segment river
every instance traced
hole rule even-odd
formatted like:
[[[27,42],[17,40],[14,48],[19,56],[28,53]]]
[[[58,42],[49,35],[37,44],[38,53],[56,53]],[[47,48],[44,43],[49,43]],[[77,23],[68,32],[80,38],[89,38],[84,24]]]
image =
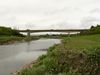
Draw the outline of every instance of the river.
[[[44,54],[46,54],[47,50],[46,52],[47,49],[55,44],[61,43],[60,42],[60,40],[58,39],[41,39],[37,40],[29,42],[21,43],[17,43],[9,45],[1,45],[0,48],[0,75],[12,75],[10,74],[22,68],[24,65],[29,63],[35,60],[40,56]]]

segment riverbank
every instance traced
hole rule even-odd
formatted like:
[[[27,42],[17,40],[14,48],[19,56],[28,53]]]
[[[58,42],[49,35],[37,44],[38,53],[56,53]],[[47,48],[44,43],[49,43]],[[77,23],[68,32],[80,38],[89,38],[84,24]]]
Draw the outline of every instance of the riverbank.
[[[41,55],[43,56],[39,57],[36,63],[30,64],[32,65],[25,68],[16,74],[19,75],[100,75],[100,34],[97,35],[91,35],[79,36],[67,37],[63,37],[62,39],[62,43],[58,45],[56,45],[48,49],[48,51],[46,55]]]
[[[34,40],[38,40],[39,38],[28,37],[24,36],[25,37],[13,36],[1,36],[0,39],[0,45],[5,45],[17,43],[25,42]]]
[[[0,45],[6,45],[15,43],[19,42],[23,42],[21,41],[25,38],[24,37],[12,36],[1,36],[0,39]]]
[[[23,38],[24,38],[26,37],[22,34],[21,34],[16,30],[9,27],[4,27],[0,26],[0,45],[11,44],[16,43],[21,41],[22,43]]]

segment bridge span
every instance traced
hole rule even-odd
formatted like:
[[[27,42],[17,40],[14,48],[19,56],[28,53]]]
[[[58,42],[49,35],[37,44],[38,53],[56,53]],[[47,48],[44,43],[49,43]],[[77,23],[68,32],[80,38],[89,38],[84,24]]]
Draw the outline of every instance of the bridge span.
[[[30,32],[31,33],[44,32],[65,32],[70,34],[72,32],[79,32],[89,30],[87,29],[54,29],[48,30],[50,29],[46,30],[32,30],[26,29],[28,30],[16,30],[19,32],[23,32],[27,33],[27,36],[30,36]]]

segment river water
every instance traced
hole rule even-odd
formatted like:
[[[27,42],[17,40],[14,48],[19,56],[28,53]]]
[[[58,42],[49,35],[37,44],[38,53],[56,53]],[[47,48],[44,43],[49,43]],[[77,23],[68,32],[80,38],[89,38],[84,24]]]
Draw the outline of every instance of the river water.
[[[24,65],[29,63],[35,60],[40,56],[44,54],[46,54],[47,51],[45,50],[47,49],[55,44],[61,43],[60,42],[60,40],[58,39],[40,39],[38,40],[37,40],[25,43],[18,43],[10,45],[4,45],[0,46],[0,75],[11,75],[11,73],[15,72],[17,70],[21,69]]]

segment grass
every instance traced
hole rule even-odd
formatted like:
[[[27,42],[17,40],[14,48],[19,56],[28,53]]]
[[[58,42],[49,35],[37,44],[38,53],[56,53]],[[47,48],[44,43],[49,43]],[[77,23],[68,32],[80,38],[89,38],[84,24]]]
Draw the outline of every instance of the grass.
[[[87,48],[100,47],[100,35],[99,34],[97,35],[89,35],[85,36],[87,35],[83,36],[79,36],[67,38],[65,37],[66,38],[62,38],[64,39],[63,42],[66,46],[66,48],[73,49],[84,49],[85,48],[86,49]]]
[[[20,36],[22,37],[16,36],[0,36],[0,43],[1,45],[6,44],[12,43],[16,41],[23,41],[21,40],[28,42],[26,41],[37,40],[40,38],[38,37],[32,37],[22,36],[24,37]]]
[[[24,38],[23,37],[13,36],[0,36],[0,44],[4,44],[14,41],[20,41]]]
[[[100,75],[100,34],[96,35],[79,36],[67,37],[62,38],[62,43],[58,45],[56,45],[48,49],[48,51],[46,55],[42,55],[42,56],[38,58],[37,62],[19,72],[18,75]]]

